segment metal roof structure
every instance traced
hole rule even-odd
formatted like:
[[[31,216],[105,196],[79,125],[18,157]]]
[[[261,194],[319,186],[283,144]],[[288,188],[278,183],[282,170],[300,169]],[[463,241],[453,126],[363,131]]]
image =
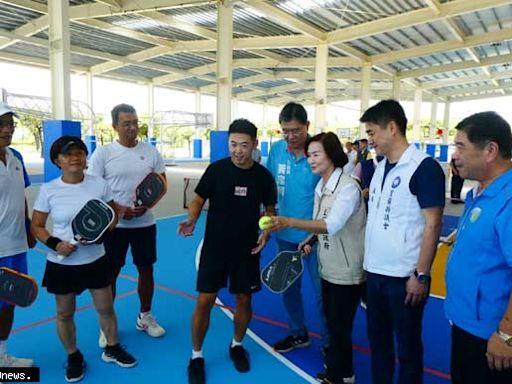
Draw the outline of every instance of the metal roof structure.
[[[71,68],[77,73],[90,72],[94,75],[153,84],[157,86],[214,94],[216,90],[217,2],[233,2],[233,94],[237,99],[279,105],[291,99],[306,103],[314,101],[316,48],[321,44],[328,44],[328,102],[361,98],[362,66],[371,66],[371,99],[390,98],[394,81],[401,83],[400,99],[412,100],[417,89],[424,91],[424,101],[435,97],[446,102],[508,95],[512,95],[512,1],[508,0],[139,0],[70,0]],[[46,0],[0,0],[0,59],[48,67],[48,9]]]

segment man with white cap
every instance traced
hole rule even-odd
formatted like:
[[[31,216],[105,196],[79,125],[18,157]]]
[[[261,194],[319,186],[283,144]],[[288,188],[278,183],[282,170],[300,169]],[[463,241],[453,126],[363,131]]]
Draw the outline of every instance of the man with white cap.
[[[20,153],[9,147],[11,143],[16,124],[14,120],[15,114],[6,103],[0,101],[0,189],[3,193],[0,193],[0,238],[0,267],[7,267],[27,274],[27,262],[26,253],[28,249],[35,246],[35,240],[30,231],[30,222],[28,216],[28,210],[24,190],[29,184],[28,176]],[[14,317],[14,306],[6,302],[0,300],[0,367],[29,367],[33,366],[33,360],[17,358],[7,354],[6,343],[12,328]]]

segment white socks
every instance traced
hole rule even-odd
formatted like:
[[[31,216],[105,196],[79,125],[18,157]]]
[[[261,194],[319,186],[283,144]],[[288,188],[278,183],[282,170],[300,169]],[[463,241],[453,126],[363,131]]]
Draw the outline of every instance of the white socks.
[[[192,350],[192,354],[191,358],[192,360],[198,358],[203,358],[203,350],[195,351],[193,348]],[[231,343],[231,347],[241,346],[243,342],[239,342],[237,341],[233,338]]]

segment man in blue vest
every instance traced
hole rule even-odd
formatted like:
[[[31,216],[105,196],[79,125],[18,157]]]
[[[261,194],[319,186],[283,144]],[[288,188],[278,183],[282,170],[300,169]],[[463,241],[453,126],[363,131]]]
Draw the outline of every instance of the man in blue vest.
[[[371,357],[372,380],[374,384],[393,384],[395,360],[394,340],[397,340],[398,359],[400,364],[398,384],[422,384],[423,378],[422,316],[430,287],[430,271],[436,251],[441,227],[442,213],[445,202],[445,177],[440,165],[433,159],[408,143],[406,136],[407,119],[401,105],[393,100],[384,100],[368,109],[359,120],[365,124],[369,141],[378,155],[382,155],[386,158],[378,163],[370,185],[365,245],[364,267],[367,272],[367,303],[368,335],[372,352]]]
[[[452,158],[462,178],[478,181],[478,186],[467,194],[464,212],[459,223],[456,240],[448,261],[446,275],[447,295],[445,303],[446,314],[452,325],[451,375],[453,384],[512,384],[512,249],[511,245],[512,225],[512,165],[511,161],[512,137],[510,125],[494,111],[475,114],[463,120],[456,126],[455,149]]]

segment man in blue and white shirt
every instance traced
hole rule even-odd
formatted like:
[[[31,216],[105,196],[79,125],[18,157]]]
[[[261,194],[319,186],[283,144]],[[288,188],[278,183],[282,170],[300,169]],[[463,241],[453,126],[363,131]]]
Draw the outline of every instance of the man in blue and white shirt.
[[[373,384],[393,384],[395,360],[395,337],[397,341],[398,359],[400,363],[399,384],[422,384],[423,378],[422,316],[430,286],[430,270],[436,251],[441,227],[442,213],[445,201],[445,177],[440,165],[433,159],[408,143],[406,136],[407,119],[401,105],[393,100],[384,100],[368,109],[359,120],[365,124],[369,140],[378,155],[386,156],[384,160],[378,163],[369,188],[368,217],[365,240],[364,268],[367,272],[367,301],[368,335],[372,352],[371,361]]]
[[[301,105],[291,102],[286,105],[279,114],[279,122],[285,139],[273,144],[267,161],[267,167],[274,177],[278,192],[278,215],[307,220],[312,220],[315,187],[320,177],[312,173],[305,154],[305,145],[308,135],[309,122],[305,108]],[[279,352],[287,352],[295,348],[301,348],[309,346],[310,342],[305,319],[301,289],[302,283],[301,279],[297,279],[283,294],[283,302],[289,318],[290,335],[273,345],[274,349]],[[320,323],[323,347],[328,347],[329,343],[326,327],[326,323],[322,304],[316,248],[304,261],[309,272],[313,286]],[[294,229],[286,229],[276,233],[278,251],[296,251],[300,243],[310,236],[306,231]]]
[[[15,150],[8,147],[11,143],[16,124],[13,119],[16,114],[4,103],[0,101],[0,207],[3,207],[0,211],[0,267],[7,267],[23,273],[27,273],[27,260],[26,253],[29,247],[35,247],[35,239],[30,233],[30,226],[24,189],[30,185],[21,154]],[[0,300],[0,367],[31,367],[34,362],[30,359],[17,358],[7,354],[6,345],[14,320],[14,306]]]

